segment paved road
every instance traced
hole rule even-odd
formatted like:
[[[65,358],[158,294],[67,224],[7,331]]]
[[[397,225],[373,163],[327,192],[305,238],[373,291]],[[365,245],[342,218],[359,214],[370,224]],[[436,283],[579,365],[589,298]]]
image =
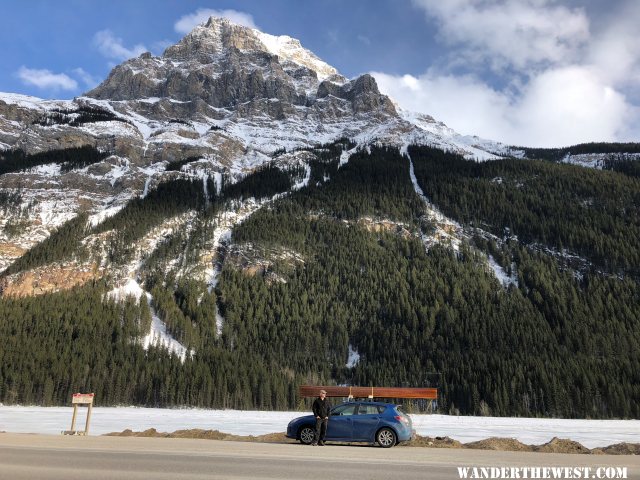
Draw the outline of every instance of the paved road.
[[[571,455],[398,447],[387,450],[368,446],[336,446],[314,447],[295,444],[266,444],[204,440],[180,439],[104,437],[72,437],[1,433],[0,438],[0,479],[76,480],[131,479],[175,480],[182,479],[361,479],[459,479],[457,466],[515,466],[628,467],[628,478],[640,479],[640,457],[620,456]]]

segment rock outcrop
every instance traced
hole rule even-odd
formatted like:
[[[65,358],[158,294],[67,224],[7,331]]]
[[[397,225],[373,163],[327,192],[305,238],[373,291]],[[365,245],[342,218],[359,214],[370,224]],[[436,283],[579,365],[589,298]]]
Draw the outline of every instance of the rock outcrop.
[[[86,94],[87,97],[113,101],[136,101],[142,99],[164,99],[161,109],[145,109],[144,113],[158,119],[166,119],[167,115],[195,119],[200,115],[208,116],[216,109],[228,109],[234,111],[237,117],[256,117],[265,115],[276,120],[292,116],[304,117],[307,113],[303,107],[317,109],[325,121],[330,117],[381,112],[391,116],[397,115],[391,101],[379,92],[375,80],[368,74],[349,82],[334,69],[303,48],[298,41],[289,37],[274,37],[249,28],[234,24],[225,19],[211,18],[206,25],[198,26],[177,44],[167,48],[161,58],[145,53],[114,68],[107,79],[100,85]],[[344,107],[342,100],[347,100],[349,108],[336,108],[336,102]],[[318,100],[332,98],[332,102]]]

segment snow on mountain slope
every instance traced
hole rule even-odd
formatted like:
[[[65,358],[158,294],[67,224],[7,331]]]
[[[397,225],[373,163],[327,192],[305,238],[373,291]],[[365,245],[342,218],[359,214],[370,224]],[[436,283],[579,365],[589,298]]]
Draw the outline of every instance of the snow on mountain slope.
[[[417,195],[423,201],[425,209],[425,216],[434,227],[434,231],[429,234],[423,233],[421,236],[424,246],[428,249],[435,244],[445,244],[451,246],[455,251],[459,250],[462,239],[467,237],[464,233],[462,226],[457,222],[447,217],[438,210],[430,201],[424,193],[417,180],[414,169],[413,162],[408,152],[408,145],[404,145],[399,152],[409,159],[409,172],[412,184]]]
[[[275,36],[258,31],[254,29],[253,32],[272,54],[276,55],[292,62],[306,67],[316,72],[319,80],[323,80],[334,75],[339,75],[337,70],[323,61],[310,51],[302,47],[299,40],[293,38],[285,35],[281,36]]]
[[[563,163],[572,164],[590,168],[602,169],[606,161],[611,159],[618,160],[625,160],[640,161],[640,153],[602,153],[580,154],[572,154],[568,153],[561,161]]]
[[[434,146],[462,154],[463,156],[481,161],[491,160],[510,155],[510,147],[495,141],[487,140],[474,136],[464,136],[458,133],[441,122],[435,120],[431,116],[401,109],[398,109],[400,116],[405,120],[416,126],[427,134],[422,137],[416,134],[412,139],[409,135],[410,143],[423,144],[430,144]]]

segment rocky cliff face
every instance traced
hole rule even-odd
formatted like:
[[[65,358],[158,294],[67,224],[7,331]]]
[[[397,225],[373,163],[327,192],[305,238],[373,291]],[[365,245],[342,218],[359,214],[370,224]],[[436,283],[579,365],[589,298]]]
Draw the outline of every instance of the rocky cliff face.
[[[195,119],[213,114],[212,108],[236,110],[243,117],[262,115],[277,119],[304,115],[307,107],[326,113],[323,117],[342,117],[360,113],[373,113],[381,110],[391,116],[396,115],[394,107],[386,96],[381,95],[373,78],[366,74],[350,83],[334,69],[303,48],[298,41],[289,37],[276,37],[234,24],[225,19],[211,18],[206,25],[197,27],[177,44],[168,48],[160,58],[147,53],[118,65],[103,83],[86,95],[97,99],[123,101],[162,98],[189,104],[190,108],[186,111],[183,105],[175,108],[165,105],[162,111],[155,112],[158,119],[168,114]],[[318,103],[318,99],[332,100]]]

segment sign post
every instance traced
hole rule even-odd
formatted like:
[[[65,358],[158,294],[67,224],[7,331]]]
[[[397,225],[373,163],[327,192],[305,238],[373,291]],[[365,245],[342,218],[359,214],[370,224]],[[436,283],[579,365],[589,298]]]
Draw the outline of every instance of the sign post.
[[[95,393],[82,394],[84,393],[75,393],[72,397],[73,413],[71,426],[70,430],[63,431],[62,434],[67,435],[77,435],[84,436],[88,435],[94,397]],[[85,427],[84,431],[79,431],[75,429],[75,427],[77,416],[77,410],[79,405],[82,406],[88,406],[88,409]]]

